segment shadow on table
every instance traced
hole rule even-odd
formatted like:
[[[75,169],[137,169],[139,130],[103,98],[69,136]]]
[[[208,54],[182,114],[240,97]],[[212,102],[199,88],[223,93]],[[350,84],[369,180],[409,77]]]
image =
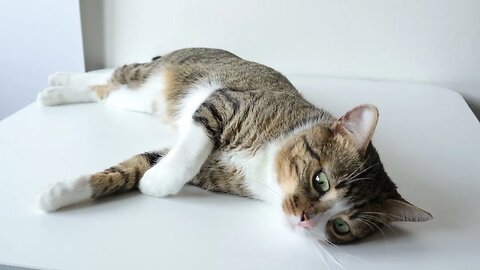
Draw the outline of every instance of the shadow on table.
[[[421,194],[426,194],[430,205],[436,206],[426,210],[432,213],[434,219],[423,224],[407,223],[392,223],[387,226],[382,226],[382,232],[376,231],[374,235],[353,243],[352,245],[367,243],[381,243],[393,241],[398,238],[411,238],[423,233],[434,234],[441,234],[446,231],[448,232],[461,231],[464,225],[463,221],[468,213],[459,204],[449,200],[449,195],[440,188],[436,186],[428,185],[428,181],[419,181],[423,176],[419,176],[417,179],[411,178],[402,185],[415,185],[416,189],[416,196],[409,196],[409,194],[404,194],[406,198],[417,197]],[[184,204],[185,203],[197,202],[232,203],[236,204],[254,200],[242,198],[227,194],[210,192],[204,190],[193,186],[186,186],[181,192],[166,199],[172,202]],[[109,196],[89,202],[62,208],[57,212],[63,212],[74,211],[87,208],[93,208],[103,206],[125,200],[132,200],[137,196],[147,196],[142,194],[137,190],[127,192]],[[421,230],[410,230],[409,227],[421,226]],[[159,203],[163,199],[158,199]]]
[[[175,200],[179,202],[191,202],[192,200],[197,201],[217,201],[222,200],[222,203],[229,203],[224,198],[234,198],[238,199],[253,200],[246,198],[240,197],[223,193],[219,193],[206,191],[195,186],[187,185],[179,193],[169,197],[165,198],[160,198],[148,197],[160,200]],[[55,212],[65,212],[74,211],[87,208],[93,208],[110,204],[117,203],[122,200],[128,200],[138,196],[148,196],[143,194],[138,190],[133,190],[125,192],[111,195],[86,202],[68,206],[60,209]]]

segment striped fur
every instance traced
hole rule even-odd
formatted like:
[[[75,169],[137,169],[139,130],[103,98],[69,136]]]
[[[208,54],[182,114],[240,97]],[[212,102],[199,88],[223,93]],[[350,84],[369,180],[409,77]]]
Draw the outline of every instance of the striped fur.
[[[227,51],[203,48],[192,48],[179,50],[163,56],[154,58],[149,63],[125,65],[115,70],[109,79],[100,84],[89,85],[88,91],[81,87],[82,101],[103,101],[107,103],[124,94],[123,100],[129,101],[138,93],[144,103],[130,108],[160,116],[183,133],[187,126],[200,126],[213,146],[204,162],[187,182],[207,190],[271,201],[277,196],[285,214],[296,219],[296,223],[305,224],[307,218],[315,225],[310,234],[338,243],[347,243],[367,236],[388,222],[402,220],[417,221],[430,219],[431,215],[406,201],[396,192],[396,186],[386,174],[377,152],[370,142],[377,122],[378,114],[376,108],[370,105],[359,106],[338,119],[307,101],[282,74],[266,66],[242,59]],[[60,184],[52,188],[41,197],[42,208],[49,211],[80,201],[84,194],[89,194],[89,198],[96,198],[133,189],[142,185],[144,177],[177,152],[173,149],[141,154],[106,170],[87,177],[88,184],[69,185]],[[54,105],[75,102],[64,89],[54,88],[40,94],[38,99],[46,105]],[[330,189],[320,193],[311,182],[320,171],[327,175]],[[341,218],[351,227],[348,234],[338,234],[332,224],[334,218]],[[78,199],[52,204],[55,198],[69,197],[79,187],[83,190]],[[192,164],[178,164],[178,169]]]
[[[138,181],[141,179],[145,172],[158,162],[168,151],[158,151],[156,152],[148,152],[133,157],[117,165],[92,175],[89,181],[92,188],[92,198],[97,198],[120,192],[124,192],[132,189],[138,186]]]

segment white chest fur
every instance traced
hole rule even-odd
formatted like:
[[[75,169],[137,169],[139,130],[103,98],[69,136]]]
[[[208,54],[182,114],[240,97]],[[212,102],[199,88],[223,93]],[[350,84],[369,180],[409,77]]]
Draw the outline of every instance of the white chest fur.
[[[274,164],[275,157],[278,147],[279,142],[272,142],[263,147],[253,155],[246,151],[235,151],[227,153],[223,156],[223,160],[240,169],[244,173],[245,181],[247,187],[253,196],[257,199],[276,204],[281,202],[281,191],[278,184]]]

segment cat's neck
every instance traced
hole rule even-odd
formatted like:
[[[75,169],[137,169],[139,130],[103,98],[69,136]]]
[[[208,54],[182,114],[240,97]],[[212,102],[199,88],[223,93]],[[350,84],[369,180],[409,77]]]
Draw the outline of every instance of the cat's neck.
[[[254,198],[274,204],[281,204],[283,196],[283,192],[279,184],[277,172],[276,163],[280,150],[293,139],[300,134],[316,125],[325,123],[321,118],[313,118],[298,126],[281,136],[265,144],[252,155],[247,152],[235,153],[241,157],[237,159],[244,171],[247,187],[251,192]]]

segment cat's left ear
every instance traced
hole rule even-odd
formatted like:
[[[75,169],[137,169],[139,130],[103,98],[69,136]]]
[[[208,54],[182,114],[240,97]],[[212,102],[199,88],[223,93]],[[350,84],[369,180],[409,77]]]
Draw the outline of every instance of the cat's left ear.
[[[431,214],[424,210],[417,207],[400,197],[399,199],[387,199],[383,204],[382,208],[382,212],[386,214],[391,221],[421,222],[430,220],[434,217]]]
[[[370,142],[374,133],[378,120],[378,111],[376,107],[369,104],[365,104],[356,107],[348,112],[338,120],[336,122],[333,129],[334,133],[338,134],[342,134],[348,137],[358,151],[363,154]]]

